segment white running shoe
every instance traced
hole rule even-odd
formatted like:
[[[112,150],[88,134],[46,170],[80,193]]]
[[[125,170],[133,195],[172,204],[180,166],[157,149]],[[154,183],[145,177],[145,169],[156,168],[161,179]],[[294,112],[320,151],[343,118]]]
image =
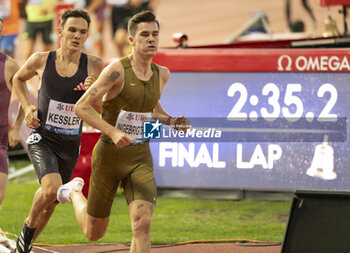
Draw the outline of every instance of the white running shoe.
[[[58,191],[57,192],[57,200],[62,204],[64,204],[68,202],[71,202],[70,194],[73,189],[81,191],[84,185],[84,181],[83,179],[79,177],[75,177],[69,182],[59,187]]]

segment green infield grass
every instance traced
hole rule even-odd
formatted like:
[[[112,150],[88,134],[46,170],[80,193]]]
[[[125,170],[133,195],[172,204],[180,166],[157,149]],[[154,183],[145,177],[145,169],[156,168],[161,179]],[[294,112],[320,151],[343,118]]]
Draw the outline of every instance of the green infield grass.
[[[198,198],[181,198],[159,197],[152,221],[151,240],[153,244],[172,243],[197,240],[242,239],[275,242],[282,242],[288,218],[291,201],[268,201],[246,200],[237,201],[229,200],[218,200]],[[39,186],[35,173],[32,172],[9,182],[5,199],[0,209],[0,228],[4,231],[14,234],[18,234],[30,209],[34,193]],[[59,204],[45,229],[37,239],[36,243],[55,244],[71,244],[90,243],[83,234],[75,218],[72,204],[68,203],[64,205]],[[128,210],[123,191],[119,189],[112,208],[109,227],[104,238],[100,239],[97,243],[120,243],[129,244],[131,240],[130,220]],[[20,166],[28,164],[24,162]]]

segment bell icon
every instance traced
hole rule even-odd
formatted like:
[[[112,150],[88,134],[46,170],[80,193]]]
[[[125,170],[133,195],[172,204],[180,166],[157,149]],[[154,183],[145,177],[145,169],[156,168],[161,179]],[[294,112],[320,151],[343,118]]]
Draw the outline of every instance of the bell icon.
[[[336,178],[337,176],[335,172],[334,171],[334,152],[332,147],[327,143],[328,141],[328,137],[329,136],[325,135],[323,143],[316,146],[314,155],[311,166],[307,171],[306,174],[313,177],[317,177],[326,180],[332,180]]]
[[[329,15],[325,21],[325,32],[323,33],[323,37],[332,37],[339,36],[339,32],[337,28],[335,20]]]

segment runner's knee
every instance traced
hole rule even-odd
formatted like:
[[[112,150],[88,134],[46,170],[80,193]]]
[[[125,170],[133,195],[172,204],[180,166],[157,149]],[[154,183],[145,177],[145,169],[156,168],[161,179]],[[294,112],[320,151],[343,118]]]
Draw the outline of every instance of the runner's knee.
[[[56,200],[57,198],[57,192],[59,187],[57,186],[50,186],[48,187],[42,188],[42,194],[43,198],[47,200],[48,201],[52,201],[52,202]]]
[[[95,231],[89,230],[91,231],[87,231],[87,228],[85,232],[84,230],[84,233],[88,240],[92,241],[96,241],[100,239],[105,235],[106,231],[107,230],[101,230]]]
[[[151,225],[151,217],[148,215],[138,215],[140,216],[136,216],[133,220],[133,227],[132,225],[134,235],[137,237],[147,235],[150,233]]]
[[[84,224],[81,224],[81,226],[86,237],[91,241],[97,241],[97,240],[102,238],[105,234],[108,226],[109,217],[103,219],[92,217],[87,217]]]

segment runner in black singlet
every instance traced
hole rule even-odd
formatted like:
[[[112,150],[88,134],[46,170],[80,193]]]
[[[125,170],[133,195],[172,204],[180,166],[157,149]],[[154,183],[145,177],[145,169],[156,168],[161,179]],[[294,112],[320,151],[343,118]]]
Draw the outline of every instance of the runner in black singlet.
[[[79,155],[82,124],[81,119],[74,114],[74,105],[103,69],[103,63],[101,59],[95,56],[87,55],[81,52],[84,43],[87,37],[90,23],[90,18],[87,12],[83,10],[68,10],[62,15],[61,24],[58,30],[61,41],[61,47],[55,51],[49,52],[39,52],[32,55],[20,69],[14,77],[14,86],[25,113],[26,125],[34,129],[27,140],[29,155],[36,171],[41,187],[36,191],[30,212],[25,221],[24,226],[18,238],[16,252],[25,253],[30,252],[33,242],[44,228],[57,205],[56,196],[57,189],[64,183],[69,182]],[[31,104],[27,96],[28,92],[25,82],[34,76],[38,75],[41,81],[41,85],[38,91],[38,108]],[[37,110],[37,116],[33,113]]]

